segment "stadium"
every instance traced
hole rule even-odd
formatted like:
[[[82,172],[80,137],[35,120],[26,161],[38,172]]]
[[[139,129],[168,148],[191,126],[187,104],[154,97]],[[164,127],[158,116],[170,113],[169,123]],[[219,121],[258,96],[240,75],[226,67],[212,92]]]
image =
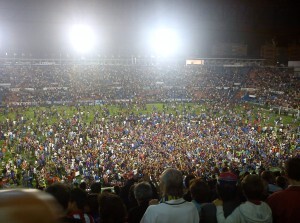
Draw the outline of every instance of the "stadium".
[[[155,222],[150,216],[160,213],[147,203],[153,198],[160,200],[159,205],[184,198],[189,203],[195,203],[196,217],[178,218],[158,222],[222,222],[219,211],[220,202],[229,209],[225,213],[226,218],[234,218],[235,208],[250,203],[245,184],[251,184],[247,179],[257,180],[252,188],[261,183],[265,189],[257,192],[252,200],[259,200],[268,207],[261,215],[267,213],[279,222],[295,222],[295,211],[300,206],[292,203],[290,216],[279,216],[275,207],[272,194],[299,185],[299,170],[291,175],[287,167],[293,164],[295,170],[299,167],[300,145],[300,58],[299,31],[295,32],[292,21],[287,24],[271,15],[289,12],[290,19],[295,19],[297,14],[291,6],[278,1],[286,11],[282,11],[266,3],[256,6],[248,2],[230,1],[234,9],[220,3],[223,7],[218,7],[218,0],[206,3],[200,8],[196,0],[187,6],[181,1],[169,3],[141,3],[131,0],[131,4],[94,1],[61,4],[60,11],[53,4],[30,1],[23,5],[8,1],[0,10],[0,79],[0,190],[0,197],[23,188],[34,188],[57,197],[57,191],[69,187],[69,201],[76,203],[81,222]],[[262,32],[247,23],[255,20],[252,13],[256,7],[264,7],[270,17],[261,22]],[[144,182],[152,191],[142,209],[133,209],[141,206],[137,190]],[[204,9],[219,12],[224,15],[235,12],[235,18],[230,19],[217,15],[213,20]],[[53,222],[72,222],[76,215],[68,209],[68,213],[57,221],[57,214]],[[112,202],[120,202],[119,215],[113,212],[110,205],[118,205]],[[173,189],[176,174],[180,175],[181,184]],[[0,211],[0,219],[8,219],[9,214]],[[81,195],[87,200],[83,205],[77,202]],[[209,208],[214,208],[213,216],[207,216]],[[65,14],[69,16],[68,23],[62,22]],[[95,185],[100,185],[100,191],[93,192]],[[250,14],[245,19],[241,9]],[[188,22],[193,22],[193,27],[187,26]],[[0,207],[7,207],[3,201]],[[177,18],[179,11],[183,17]],[[122,214],[121,219],[113,219]],[[14,209],[22,208],[15,204]],[[237,204],[229,203],[235,199]]]

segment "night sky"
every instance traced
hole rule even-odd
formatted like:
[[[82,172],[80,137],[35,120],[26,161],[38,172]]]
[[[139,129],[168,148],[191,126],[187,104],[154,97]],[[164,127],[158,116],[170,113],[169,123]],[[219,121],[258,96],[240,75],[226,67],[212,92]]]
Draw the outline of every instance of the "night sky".
[[[291,43],[300,43],[300,1],[276,0],[47,0],[0,0],[0,53],[6,52],[29,53],[37,55],[64,53],[68,53],[70,49],[66,35],[69,25],[82,22],[90,24],[96,29],[97,35],[101,37],[101,46],[98,51],[103,54],[127,55],[138,54],[142,55],[147,53],[147,47],[145,41],[147,33],[150,29],[160,25],[164,25],[180,30],[185,45],[182,55],[209,56],[209,46],[217,42],[231,42],[248,44],[248,51],[249,57],[257,57],[260,45],[275,39],[280,46],[286,46]]]

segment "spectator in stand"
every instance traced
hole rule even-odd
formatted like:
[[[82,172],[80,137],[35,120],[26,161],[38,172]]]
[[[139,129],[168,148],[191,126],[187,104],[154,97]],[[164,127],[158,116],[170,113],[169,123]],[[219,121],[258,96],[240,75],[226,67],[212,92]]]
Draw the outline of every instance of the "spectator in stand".
[[[201,210],[203,205],[209,202],[210,202],[210,198],[211,196],[209,187],[207,183],[199,178],[197,178],[195,179],[190,181],[190,183],[189,190],[191,194],[192,202],[196,207],[198,211],[199,215],[199,218],[201,215]]]
[[[100,182],[94,182],[91,184],[91,188],[90,186],[91,190],[90,193],[93,194],[100,194],[101,192],[101,187],[102,189],[101,184]]]
[[[222,201],[223,203],[222,209],[225,216],[226,217],[228,217],[235,209],[237,207],[240,205],[240,202],[237,195],[238,188],[237,183],[238,185],[238,179],[236,175],[230,172],[225,172],[221,173],[218,179],[216,187],[218,196]],[[216,213],[217,211],[216,206],[212,203],[207,203],[202,206],[201,213],[200,222],[203,223],[217,223]]]
[[[126,210],[126,208],[120,197],[112,193],[108,192],[103,192],[99,197],[98,199],[99,205],[100,223],[122,223],[126,222],[127,215]]]
[[[270,206],[272,210],[274,222],[277,223],[290,223],[295,222],[299,219],[300,201],[300,157],[295,157],[289,159],[286,163],[285,167],[289,185],[287,189],[277,192],[273,193],[267,200],[267,202]]]
[[[218,199],[214,201],[215,206],[216,204],[217,211],[216,215],[218,223],[224,223],[222,222],[231,223],[240,223],[253,222],[268,223],[272,223],[272,212],[268,204],[260,200],[263,194],[264,188],[262,179],[257,175],[248,175],[243,179],[242,184],[242,190],[247,200],[246,202],[238,206],[229,216],[225,217],[223,209],[223,201]]]
[[[149,201],[153,198],[153,194],[151,185],[147,182],[140,182],[134,186],[134,194],[136,201],[137,199],[138,206],[131,208],[128,213],[128,222],[131,223],[139,223],[143,216],[145,212],[149,205]]]
[[[120,191],[120,195],[119,195],[124,203],[127,209],[127,210],[131,209],[132,205],[136,202],[134,196],[132,192],[133,192],[133,187],[136,182],[136,181],[132,176],[121,189]],[[133,200],[133,204],[132,202]]]
[[[266,187],[267,191],[267,192],[269,195],[277,191],[283,190],[282,189],[282,188],[275,184],[275,178],[274,174],[270,171],[263,171],[261,174],[261,178],[265,181],[267,188]]]
[[[99,223],[100,221],[99,212],[98,195],[97,193],[91,193],[93,194],[88,194],[86,203],[85,208],[85,213],[86,213],[93,217],[95,223]]]
[[[127,207],[127,210],[129,210],[137,206],[138,206],[138,202],[135,197],[134,191],[135,185],[132,185],[130,188],[128,196],[129,204]]]
[[[70,199],[70,190],[66,185],[59,183],[55,183],[46,188],[46,192],[50,194],[54,197],[55,197],[58,202],[62,207],[63,211],[63,215],[60,219],[60,222],[65,223],[63,222],[70,223],[81,223],[83,222],[79,219],[75,219],[67,216],[68,206]]]
[[[287,188],[288,184],[288,183],[287,179],[283,176],[277,176],[276,179],[276,186],[277,184],[280,188],[285,189]]]
[[[79,219],[84,223],[94,223],[94,220],[92,216],[86,213],[84,209],[86,204],[87,198],[87,193],[84,191],[78,188],[74,188],[76,189],[72,189],[70,195],[70,201],[68,207],[69,212],[68,216],[75,219]]]
[[[119,196],[120,196],[120,190],[121,190],[120,186],[116,185],[115,187],[114,185],[114,193]]]
[[[87,183],[83,181],[79,184],[79,188],[84,191],[86,191],[87,187]]]
[[[198,212],[195,206],[190,202],[185,201],[183,198],[183,177],[180,171],[175,169],[169,168],[162,173],[160,181],[160,189],[162,197],[161,202],[156,205],[150,205],[146,211],[140,223],[156,223],[160,222],[169,223],[183,223],[181,222],[198,223],[199,221],[199,217]]]
[[[144,100],[162,100],[166,98],[191,99],[211,99],[224,100],[232,98],[236,92],[240,91],[240,97],[246,93],[240,90],[233,90],[231,87],[236,83],[240,83],[242,88],[256,88],[256,98],[261,102],[280,106],[298,108],[298,103],[297,99],[299,96],[299,80],[288,72],[275,68],[245,68],[189,67],[158,67],[154,66],[147,68],[143,67],[103,66],[102,65],[63,65],[59,66],[55,65],[39,66],[14,66],[0,67],[0,79],[6,83],[11,83],[11,87],[17,91],[5,91],[4,98],[5,102],[17,105],[21,103],[28,103],[39,104],[52,103],[55,101],[68,102],[82,100],[103,100],[107,101],[125,99],[130,99],[138,97]],[[156,84],[158,81],[167,86],[171,86],[171,88],[161,88],[161,84]],[[217,89],[216,86],[228,87],[230,89]],[[117,88],[111,83],[118,83]],[[81,73],[85,73],[84,77]]]
[[[186,189],[186,193],[185,191],[183,198],[187,201],[191,202],[192,200],[191,193],[189,187],[190,189],[190,183],[194,178],[195,180],[195,176],[190,174],[191,175],[187,175],[184,179],[184,185]]]

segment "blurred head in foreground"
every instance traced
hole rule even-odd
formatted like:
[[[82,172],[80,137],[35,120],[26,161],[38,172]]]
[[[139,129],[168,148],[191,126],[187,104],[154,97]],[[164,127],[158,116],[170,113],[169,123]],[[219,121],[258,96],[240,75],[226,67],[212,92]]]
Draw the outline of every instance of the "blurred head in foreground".
[[[8,190],[0,190],[0,218],[1,222],[18,223],[41,223],[39,222],[48,223],[56,223],[61,214],[61,209],[54,198],[50,195],[44,192],[38,190],[30,189],[21,189],[15,190],[12,189]]]

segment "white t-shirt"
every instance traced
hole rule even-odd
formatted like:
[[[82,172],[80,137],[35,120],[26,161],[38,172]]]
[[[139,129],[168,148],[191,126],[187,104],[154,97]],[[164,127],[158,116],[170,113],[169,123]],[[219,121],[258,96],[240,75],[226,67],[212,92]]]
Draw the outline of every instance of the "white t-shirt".
[[[248,201],[246,201],[246,202],[237,207],[225,220],[223,209],[222,206],[217,206],[217,211],[216,215],[218,223],[272,223],[272,212],[270,208],[267,203],[263,202],[260,203],[262,204],[257,205],[252,203]]]
[[[163,203],[157,204],[159,205],[150,205],[147,209],[142,219],[141,218],[141,223],[184,223],[199,223],[199,215],[197,209],[193,203],[185,201],[183,198],[179,198],[181,199],[167,201]]]

